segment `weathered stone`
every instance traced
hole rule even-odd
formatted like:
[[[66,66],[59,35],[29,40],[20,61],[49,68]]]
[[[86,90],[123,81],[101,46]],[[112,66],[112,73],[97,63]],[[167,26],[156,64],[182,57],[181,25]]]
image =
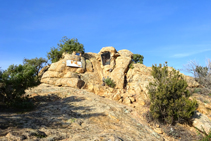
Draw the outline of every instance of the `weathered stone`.
[[[187,76],[183,74],[184,77],[188,85],[188,87],[192,88],[196,88],[200,86],[201,85],[197,82],[196,82],[194,78],[190,76]]]
[[[66,61],[62,60],[61,59],[58,63],[56,70],[58,72],[63,72],[66,66]]]
[[[123,102],[126,104],[131,104],[131,101],[129,97],[125,97],[127,98],[124,98]]]
[[[132,58],[133,53],[131,51],[124,49],[122,50],[120,50],[117,52],[121,55],[119,56],[126,57]]]
[[[115,56],[115,55],[117,52],[115,48],[110,46],[111,47],[103,47],[98,54],[100,55],[105,52],[110,52],[110,54],[112,57]]]
[[[84,85],[84,81],[83,81],[78,78],[62,78],[56,81],[57,85],[68,86],[75,88],[80,88]]]
[[[67,78],[78,78],[78,74],[74,72],[68,72],[62,77]]]
[[[118,88],[122,89],[124,87],[125,81],[125,74],[128,68],[128,66],[131,60],[132,59],[128,57],[122,58],[124,57],[118,57],[116,60],[116,64],[115,69],[111,72],[110,76],[112,80],[114,80],[116,84],[116,88]]]
[[[209,132],[211,128],[211,122],[209,118],[205,115],[201,113],[196,111],[193,116],[193,126],[202,131],[205,131],[206,133],[210,133]]]
[[[156,128],[153,130],[159,134],[162,134],[163,132],[161,128]]]
[[[99,84],[103,82],[99,79],[98,74],[97,72],[87,72],[83,74],[81,74],[81,80],[83,80],[86,84],[90,83],[89,84],[91,83],[92,84]]]
[[[42,78],[41,81],[41,83],[51,84],[54,85],[55,83],[59,78]]]
[[[86,71],[82,68],[79,68],[75,71],[78,73],[84,73]]]
[[[129,98],[132,103],[136,101],[137,100],[133,97],[129,97]]]
[[[60,78],[63,74],[59,72],[53,71],[47,71],[43,74],[42,79],[47,78]]]
[[[113,96],[113,100],[119,101],[121,99],[121,95],[120,94],[116,94]]]
[[[50,65],[46,65],[48,66],[45,66],[39,71],[38,76],[41,77],[42,77],[43,74],[49,69]]]
[[[93,72],[93,68],[92,64],[90,60],[86,60],[86,71],[89,72]]]
[[[81,57],[82,68],[85,70],[86,68],[86,62],[84,57]]]

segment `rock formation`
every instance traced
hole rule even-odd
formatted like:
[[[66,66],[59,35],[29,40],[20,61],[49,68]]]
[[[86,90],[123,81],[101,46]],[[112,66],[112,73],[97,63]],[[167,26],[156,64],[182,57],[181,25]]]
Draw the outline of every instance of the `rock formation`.
[[[153,81],[153,77],[151,75],[151,67],[147,67],[142,64],[133,64],[133,69],[129,68],[129,64],[131,63],[133,54],[131,51],[123,49],[118,51],[113,47],[103,47],[98,54],[96,53],[86,53],[82,55],[77,56],[75,51],[71,54],[64,53],[61,59],[57,62],[53,63],[49,66],[44,68],[40,71],[43,73],[41,81],[43,83],[50,84],[58,86],[67,86],[75,88],[81,88],[86,89],[99,95],[104,96],[108,98],[130,104],[134,102],[139,102],[143,103],[144,100],[147,99],[147,94],[148,92],[146,87],[148,86],[149,82]],[[116,88],[111,88],[103,85],[103,79],[107,78],[107,77],[111,78],[116,84]],[[200,85],[191,77],[184,75],[188,83],[189,87],[197,87]],[[71,65],[69,67],[68,62],[69,61]],[[169,70],[173,69],[169,67]]]

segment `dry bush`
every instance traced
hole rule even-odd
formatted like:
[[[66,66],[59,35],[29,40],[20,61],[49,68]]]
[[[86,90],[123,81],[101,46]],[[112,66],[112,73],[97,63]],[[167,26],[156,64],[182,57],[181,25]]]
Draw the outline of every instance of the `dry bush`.
[[[206,66],[205,67],[200,65],[194,60],[189,61],[185,66],[184,64],[184,68],[183,71],[185,71],[189,73],[192,73],[196,81],[200,84],[206,88],[207,88],[211,89],[211,63],[210,59],[207,59],[206,64]]]

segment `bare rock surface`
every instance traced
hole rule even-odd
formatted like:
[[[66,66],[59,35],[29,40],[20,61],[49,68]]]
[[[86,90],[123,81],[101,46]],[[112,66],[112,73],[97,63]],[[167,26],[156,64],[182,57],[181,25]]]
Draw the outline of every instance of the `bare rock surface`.
[[[147,140],[153,141],[164,140],[161,136],[152,130],[138,115],[139,115],[135,109],[112,100],[106,99],[95,94],[84,90],[67,87],[58,87],[41,83],[41,85],[25,92],[31,96],[37,103],[36,109],[30,112],[20,113],[16,113],[0,112],[0,140],[3,141],[19,140],[42,141],[63,140],[74,141],[85,141],[89,140],[102,141],[134,141]]]
[[[200,131],[204,132],[205,130],[206,133],[210,133],[209,132],[211,128],[211,122],[209,118],[205,115],[197,111],[196,111],[193,116],[194,121],[193,122],[193,126],[200,130]]]

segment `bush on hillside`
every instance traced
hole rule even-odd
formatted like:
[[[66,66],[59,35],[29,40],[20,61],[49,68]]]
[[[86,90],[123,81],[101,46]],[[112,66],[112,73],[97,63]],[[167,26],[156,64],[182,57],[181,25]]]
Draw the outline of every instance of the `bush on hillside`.
[[[134,63],[138,63],[143,64],[143,60],[144,58],[142,55],[138,54],[133,54],[132,59],[132,60]]]
[[[8,69],[4,71],[1,75],[1,83],[0,92],[1,101],[5,103],[7,103],[7,105],[19,108],[24,107],[31,107],[32,105],[33,104],[29,102],[28,103],[27,98],[23,97],[27,88],[35,86],[39,84],[39,79],[37,79],[35,66],[29,65],[27,64],[23,65],[19,64],[21,65],[10,65]]]
[[[195,79],[198,83],[202,85],[206,88],[207,88],[211,89],[211,62],[209,58],[207,61],[207,66],[204,67],[204,66],[199,65],[196,61],[192,61],[192,60],[187,63],[189,64],[184,65],[184,69],[183,70],[189,73],[192,73]]]
[[[132,69],[134,68],[133,64],[135,63],[133,62],[132,61],[129,65],[129,68]]]
[[[190,95],[188,90],[186,89],[188,85],[187,84],[182,75],[178,74],[180,73],[174,69],[173,70],[169,72],[167,62],[162,66],[161,63],[159,66],[155,65],[152,65],[152,71],[151,73],[154,78],[154,82],[150,83],[149,84],[148,88],[151,102],[150,103],[150,112],[154,120],[155,119],[160,120],[164,122],[165,123],[173,124],[175,122],[181,122],[179,123],[187,122],[189,121],[197,107],[197,103],[195,99],[192,101],[188,99]]]
[[[104,81],[107,86],[114,88],[116,85],[115,83],[111,78],[107,77]]]
[[[57,48],[53,47],[52,47],[50,52],[47,53],[47,56],[49,60],[51,60],[52,63],[59,61],[59,60],[62,56],[63,53],[66,52],[71,54],[73,51],[80,52],[84,53],[85,50],[83,44],[79,43],[77,37],[76,39],[72,38],[74,39],[70,39],[65,36],[60,41],[60,42],[61,43],[57,44]]]
[[[31,59],[26,59],[26,57],[23,61],[23,64],[26,65],[27,64],[35,67],[36,71],[35,75],[36,74],[38,76],[39,71],[46,65],[47,61],[46,59],[41,57],[39,58],[35,57],[37,58]]]

